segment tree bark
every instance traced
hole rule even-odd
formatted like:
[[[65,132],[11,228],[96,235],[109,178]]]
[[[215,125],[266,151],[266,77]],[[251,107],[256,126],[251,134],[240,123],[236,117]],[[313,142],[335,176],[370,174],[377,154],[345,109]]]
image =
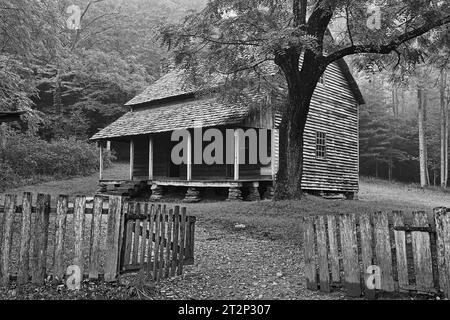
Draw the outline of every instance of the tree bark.
[[[441,118],[441,175],[440,173],[441,179],[441,188],[447,188],[448,168],[448,107],[445,98],[446,78],[445,71],[441,69],[440,78],[440,96]]]
[[[421,187],[426,187],[428,179],[427,178],[427,169],[426,150],[425,127],[425,116],[424,96],[422,88],[419,87],[417,92],[418,94],[417,99],[418,97],[418,119],[419,141],[419,153],[420,175],[420,181]]]

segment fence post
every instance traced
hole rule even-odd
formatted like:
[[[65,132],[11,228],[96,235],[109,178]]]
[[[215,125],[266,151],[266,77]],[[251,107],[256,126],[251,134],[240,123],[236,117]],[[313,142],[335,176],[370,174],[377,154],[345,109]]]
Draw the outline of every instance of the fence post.
[[[75,200],[74,207],[74,218],[73,216],[75,238],[74,247],[74,255],[73,264],[79,266],[81,274],[83,277],[84,263],[83,249],[84,229],[85,212],[86,200],[86,196],[77,196]]]
[[[120,235],[123,225],[124,216],[122,213],[122,205],[123,197],[119,196],[109,196],[109,209],[107,231],[106,246],[106,250],[107,254],[105,264],[105,281],[110,282],[115,281],[117,277],[119,266],[119,249],[120,245],[119,243],[121,239]]]
[[[440,290],[444,293],[445,297],[450,298],[450,215],[447,208],[435,208],[434,211],[434,217],[436,226],[437,240],[438,269]]]
[[[40,285],[43,285],[45,281],[47,253],[48,231],[50,212],[50,195],[38,194],[37,201],[37,205],[34,222],[33,235],[33,251],[31,267],[32,269],[32,283]]]
[[[31,234],[30,230],[31,224],[32,200],[32,196],[31,193],[24,193],[22,203],[21,231],[20,242],[19,260],[19,264],[18,279],[17,278],[18,285],[23,285],[29,281],[29,259]]]
[[[64,267],[64,246],[66,231],[66,227],[68,207],[68,195],[60,195],[57,202],[57,209],[55,223],[55,238],[54,261],[54,266],[53,271],[55,280],[62,281],[64,277],[66,271]]]
[[[14,217],[16,205],[16,195],[7,195],[5,201],[5,215],[3,221],[3,237],[1,245],[1,263],[0,274],[1,284],[5,286],[9,286],[9,266],[10,256],[12,244],[13,227]]]
[[[89,279],[98,279],[99,273],[99,252],[100,248],[101,226],[101,221],[103,206],[103,197],[98,195],[94,197],[93,212],[91,226],[90,248],[89,263]]]

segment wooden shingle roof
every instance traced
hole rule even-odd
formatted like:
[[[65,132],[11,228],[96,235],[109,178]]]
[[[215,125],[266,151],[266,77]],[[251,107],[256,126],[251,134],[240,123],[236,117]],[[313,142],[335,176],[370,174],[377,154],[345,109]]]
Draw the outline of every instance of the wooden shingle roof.
[[[180,129],[199,127],[208,127],[238,123],[245,119],[250,111],[250,107],[239,104],[226,104],[218,101],[214,98],[206,98],[208,99],[186,101],[168,105],[164,105],[156,108],[139,109],[126,114],[107,127],[103,129],[92,137],[91,140],[109,139],[128,136],[134,136],[160,132],[165,132]]]

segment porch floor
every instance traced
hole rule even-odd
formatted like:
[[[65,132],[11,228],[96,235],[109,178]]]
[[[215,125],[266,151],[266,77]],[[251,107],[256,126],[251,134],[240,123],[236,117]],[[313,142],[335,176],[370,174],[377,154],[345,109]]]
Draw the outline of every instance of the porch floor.
[[[149,185],[171,186],[188,187],[241,187],[255,183],[263,182],[265,183],[269,183],[273,181],[272,178],[248,178],[236,180],[230,179],[211,179],[205,180],[197,179],[189,180],[189,181],[178,178],[160,177],[150,180],[146,177],[138,178],[140,177],[136,177],[132,180],[108,180],[104,179],[99,181],[100,184],[107,185],[119,185],[143,182],[145,182]]]

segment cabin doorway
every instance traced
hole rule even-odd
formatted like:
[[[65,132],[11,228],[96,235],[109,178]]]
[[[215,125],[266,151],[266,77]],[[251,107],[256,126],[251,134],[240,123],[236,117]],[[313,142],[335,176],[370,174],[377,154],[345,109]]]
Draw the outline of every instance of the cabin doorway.
[[[173,178],[180,178],[180,165],[177,165],[172,162],[171,156],[171,152],[174,147],[176,144],[176,142],[172,141],[170,141],[170,147],[168,151],[169,152],[168,155],[169,162],[168,169],[168,177]]]

